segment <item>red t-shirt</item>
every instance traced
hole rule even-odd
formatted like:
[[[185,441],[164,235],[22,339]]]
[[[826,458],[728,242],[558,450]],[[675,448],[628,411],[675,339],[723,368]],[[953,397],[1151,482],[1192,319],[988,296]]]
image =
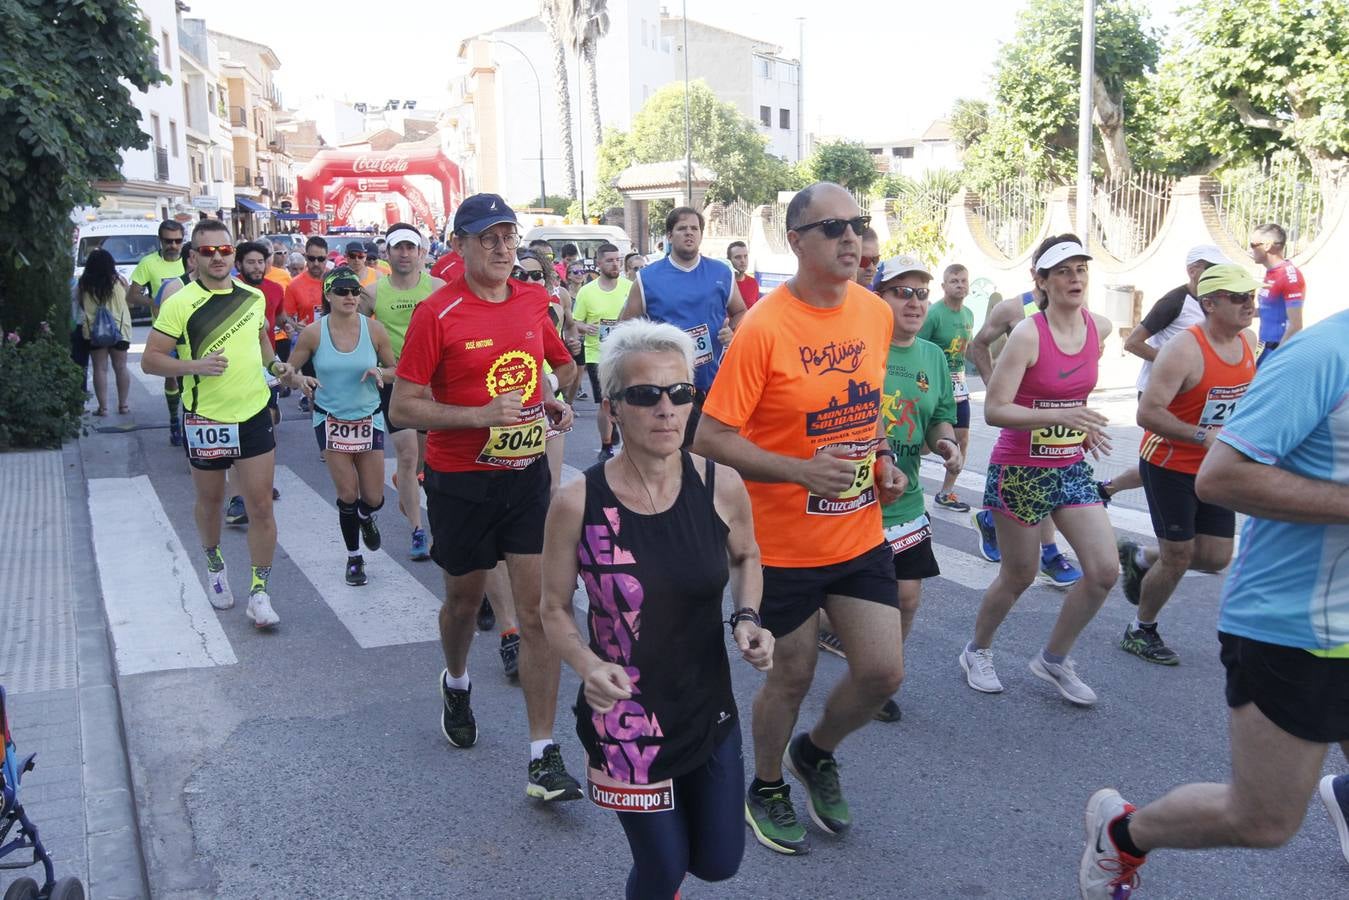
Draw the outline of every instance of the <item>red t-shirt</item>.
[[[543,359],[556,368],[573,361],[547,314],[550,298],[541,285],[510,281],[511,296],[504,302],[489,302],[474,295],[461,273],[414,308],[396,375],[418,385],[430,385],[433,398],[441,404],[465,407],[483,407],[502,391],[523,390],[521,423],[510,426],[429,431],[425,461],[433,469],[448,472],[523,469],[543,456],[547,423],[543,408],[546,386],[542,365]]]
[[[280,284],[269,279],[265,279],[258,285],[249,285],[262,293],[265,300],[265,315],[269,332],[274,348],[276,339],[275,330],[276,318],[282,307],[284,300],[284,290]]]
[[[747,274],[742,278],[737,279],[735,282],[746,308],[752,307],[758,300],[760,296],[760,287],[757,281],[754,277]]]
[[[431,268],[431,275],[448,283],[456,278],[462,269],[463,257],[451,250],[441,256]]]
[[[321,280],[313,278],[307,271],[302,271],[284,291],[284,311],[301,325],[307,325],[314,321],[316,309],[322,311],[323,291]]]

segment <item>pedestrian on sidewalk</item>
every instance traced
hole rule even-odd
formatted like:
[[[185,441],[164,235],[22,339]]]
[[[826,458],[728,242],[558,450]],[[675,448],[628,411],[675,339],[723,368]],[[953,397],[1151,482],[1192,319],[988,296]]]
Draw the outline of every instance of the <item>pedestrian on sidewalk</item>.
[[[110,361],[114,373],[117,395],[119,416],[129,413],[128,399],[130,380],[127,358],[132,332],[131,316],[125,287],[118,277],[114,258],[106,250],[96,249],[90,253],[77,287],[83,313],[82,338],[89,343],[94,389],[97,405],[94,416],[107,416],[107,375]],[[112,334],[98,327],[103,321],[116,328]]]

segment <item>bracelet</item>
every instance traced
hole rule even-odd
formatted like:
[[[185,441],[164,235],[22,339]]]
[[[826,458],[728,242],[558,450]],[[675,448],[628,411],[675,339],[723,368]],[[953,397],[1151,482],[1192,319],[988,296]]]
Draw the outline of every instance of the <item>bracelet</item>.
[[[893,450],[887,448],[876,451],[876,457],[889,457],[892,462],[896,460],[896,456]]]
[[[727,620],[727,624],[733,629],[741,622],[748,621],[752,623],[757,627],[761,627],[761,620],[758,611],[752,608],[746,607],[741,607]]]
[[[280,360],[274,357],[272,361],[267,365],[267,370],[269,374],[276,375],[275,369],[277,365]]]

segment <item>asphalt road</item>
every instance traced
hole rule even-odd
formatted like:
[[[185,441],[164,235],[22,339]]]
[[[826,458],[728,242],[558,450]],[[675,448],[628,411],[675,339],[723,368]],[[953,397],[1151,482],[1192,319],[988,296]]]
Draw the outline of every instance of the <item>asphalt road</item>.
[[[272,578],[274,603],[284,622],[273,634],[257,633],[242,613],[248,578],[245,532],[227,527],[222,546],[240,602],[231,612],[202,612],[196,595],[204,569],[191,517],[192,493],[183,453],[168,444],[164,407],[151,378],[133,378],[133,414],[81,442],[91,493],[102,587],[114,626],[134,779],[151,884],[158,897],[620,897],[628,866],[627,846],[614,816],[584,802],[544,807],[524,797],[527,745],[521,694],[501,673],[495,635],[478,635],[470,658],[480,742],[469,751],[450,748],[439,731],[436,679],[443,665],[434,630],[441,578],[433,563],[406,560],[406,537],[392,491],[380,520],[388,554],[368,554],[369,586],[345,587],[330,483],[307,422],[289,398],[278,434],[280,545]],[[1136,802],[1154,798],[1178,783],[1227,778],[1226,718],[1216,640],[1217,576],[1188,576],[1163,616],[1162,633],[1183,658],[1178,668],[1152,666],[1118,650],[1119,635],[1133,612],[1116,588],[1075,649],[1079,670],[1102,698],[1094,709],[1073,708],[1025,668],[1047,634],[1063,594],[1045,585],[1032,588],[1010,616],[994,647],[1005,694],[988,697],[967,688],[956,659],[994,566],[980,560],[968,518],[936,511],[934,528],[944,577],[930,581],[906,657],[902,724],[872,724],[846,742],[838,755],[856,826],[841,840],[813,830],[811,855],[782,858],[750,841],[739,876],[718,886],[687,881],[683,897],[1074,897],[1084,802],[1095,788],[1112,784]],[[1141,898],[1349,896],[1349,871],[1318,801],[1300,834],[1285,848],[1268,852],[1159,853],[1144,867]],[[595,460],[594,404],[582,401],[566,447],[568,464],[583,469]],[[584,768],[570,710],[578,680],[566,671],[556,733],[574,775]],[[812,723],[844,662],[824,655],[801,719]],[[748,749],[748,712],[759,675],[737,660],[731,665]],[[1117,521],[1139,530],[1141,494],[1118,502]],[[1137,433],[1121,425],[1112,467],[1122,467]],[[991,434],[976,428],[971,466],[981,473]],[[1111,397],[1116,421],[1128,423],[1127,398]]]

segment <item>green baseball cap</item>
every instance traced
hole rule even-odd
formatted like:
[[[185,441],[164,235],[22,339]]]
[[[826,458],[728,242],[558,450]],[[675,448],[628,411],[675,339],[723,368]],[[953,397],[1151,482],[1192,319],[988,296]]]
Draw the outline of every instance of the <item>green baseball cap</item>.
[[[361,282],[352,269],[347,266],[337,266],[324,277],[323,284],[323,289],[325,293],[339,286],[344,286],[360,288]]]
[[[1212,265],[1203,273],[1198,282],[1197,292],[1201,297],[1219,291],[1226,291],[1237,294],[1252,293],[1261,286],[1243,267],[1232,263]]]

